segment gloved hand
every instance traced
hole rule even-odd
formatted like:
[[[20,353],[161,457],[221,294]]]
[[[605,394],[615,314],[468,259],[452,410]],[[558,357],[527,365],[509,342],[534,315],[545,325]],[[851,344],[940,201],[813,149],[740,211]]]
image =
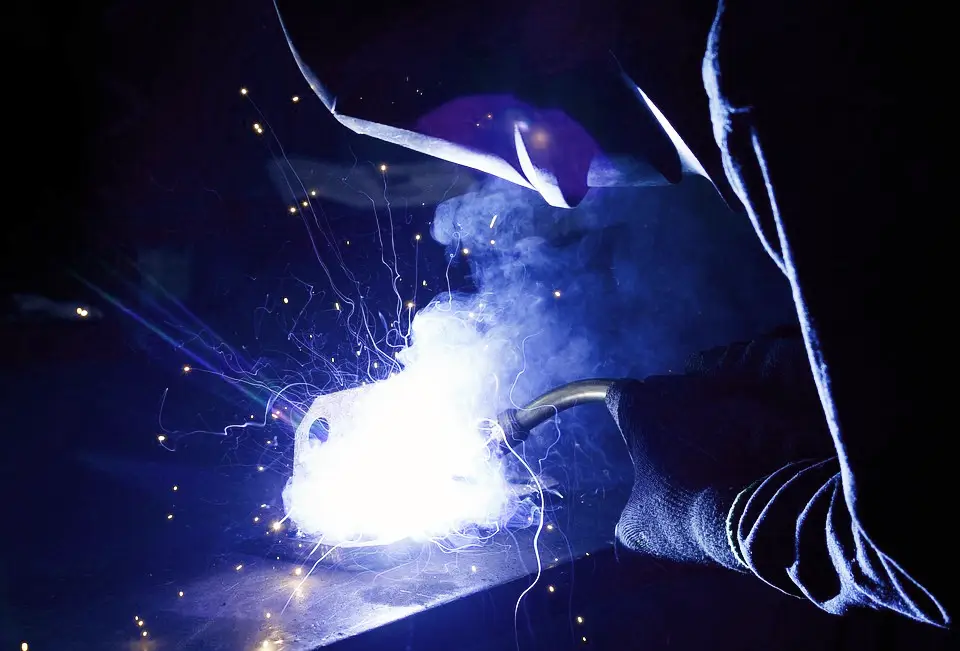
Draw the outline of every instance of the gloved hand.
[[[810,457],[827,457],[833,452],[801,338],[794,331],[780,331],[746,344],[735,344],[693,356],[684,375],[659,376],[617,384],[610,392],[606,402],[625,439],[636,471],[632,493],[617,525],[616,536],[629,549],[683,562],[715,563],[732,568],[741,568],[727,537],[726,518],[739,491],[789,462]]]

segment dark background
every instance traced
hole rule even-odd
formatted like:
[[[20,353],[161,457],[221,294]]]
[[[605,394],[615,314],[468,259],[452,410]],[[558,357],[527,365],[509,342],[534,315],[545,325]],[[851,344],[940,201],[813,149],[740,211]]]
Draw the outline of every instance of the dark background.
[[[8,315],[12,293],[36,293],[60,299],[104,302],[91,283],[130,305],[141,287],[134,265],[142,249],[175,250],[192,260],[190,292],[204,300],[203,322],[226,338],[249,339],[250,304],[267,292],[289,291],[289,278],[308,273],[311,255],[298,220],[284,219],[286,205],[266,179],[264,148],[251,145],[251,124],[260,118],[237,91],[247,85],[276,132],[278,140],[342,163],[421,159],[348,134],[313,100],[290,108],[290,90],[311,99],[284,43],[270,1],[198,2],[20,3],[6,10],[4,37],[6,212],[1,275]],[[134,321],[108,309],[102,322],[85,324],[3,322],[2,383],[4,398],[2,473],[6,500],[0,629],[5,648],[25,639],[50,641],[30,648],[97,648],[77,613],[94,611],[129,618],[115,596],[181,575],[206,571],[218,547],[200,534],[172,539],[157,535],[156,515],[168,499],[120,488],[115,476],[160,486],[167,476],[155,466],[77,465],[78,456],[95,451],[151,463],[161,460],[152,431],[165,387],[183,380],[176,357],[143,342]],[[585,568],[582,594],[598,623],[590,638],[598,648],[946,648],[943,635],[886,617],[830,618],[744,579],[710,572],[670,571],[614,557],[612,550]],[[698,76],[702,46],[715,7],[706,2],[638,3],[628,9],[612,3],[584,3],[586,17],[542,22],[552,9],[539,2],[502,37],[504,49],[550,70],[568,65],[563,56],[599,57],[598,33],[625,47],[632,73],[684,133],[710,170],[717,170]],[[322,32],[317,43],[347,93],[352,81],[408,64],[463,90],[493,72],[446,53],[515,15],[509,3],[383,7],[338,3],[324,9],[323,17],[346,27]],[[194,439],[192,456],[180,460],[202,482],[212,463],[252,469],[257,456],[225,446],[222,439]],[[475,599],[420,621],[419,648],[453,648],[463,640],[448,623],[470,621]],[[207,387],[203,398],[185,407],[202,422],[223,423],[245,408],[234,398],[213,400]],[[396,626],[353,643],[356,648],[401,648],[410,642],[410,629]],[[489,644],[479,640],[488,630],[465,624],[478,648],[512,648],[512,640],[492,635]],[[425,229],[430,213],[413,211],[402,220],[406,235]],[[565,614],[544,609],[534,624],[553,630]],[[368,227],[341,228],[346,237],[373,239]],[[561,642],[543,632],[540,648],[560,648]],[[419,107],[396,107],[398,121],[417,113]],[[359,246],[353,263],[361,269],[370,255]],[[748,613],[733,605],[741,599],[756,610]],[[223,277],[250,279],[224,286]],[[578,47],[555,48],[557,42],[578,43]],[[493,619],[490,630],[511,622]]]

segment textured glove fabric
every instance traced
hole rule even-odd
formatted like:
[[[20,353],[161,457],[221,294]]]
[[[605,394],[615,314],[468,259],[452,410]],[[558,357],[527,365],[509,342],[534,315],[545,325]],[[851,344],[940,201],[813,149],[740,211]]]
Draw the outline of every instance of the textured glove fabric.
[[[829,436],[822,424],[817,428],[819,407],[799,337],[788,330],[748,343],[732,345],[699,354],[692,359],[685,375],[652,377],[642,381],[627,381],[614,387],[608,397],[608,406],[623,434],[635,469],[634,488],[617,527],[617,538],[630,549],[682,562],[711,563],[744,570],[728,540],[726,521],[737,495],[749,484],[773,472],[790,460],[820,454],[820,459],[830,454]]]

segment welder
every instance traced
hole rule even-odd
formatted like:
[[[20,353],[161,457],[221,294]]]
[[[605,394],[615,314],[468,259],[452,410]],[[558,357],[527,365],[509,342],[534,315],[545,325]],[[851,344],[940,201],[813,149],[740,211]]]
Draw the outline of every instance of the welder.
[[[908,17],[888,15],[894,8],[871,6],[869,17],[849,2],[765,2],[761,0],[723,0],[715,10],[702,62],[702,87],[709,101],[709,118],[722,171],[705,168],[719,186],[725,175],[733,204],[742,204],[762,243],[791,286],[800,324],[794,337],[788,330],[696,355],[686,373],[615,384],[606,401],[628,443],[636,474],[632,494],[616,528],[618,541],[632,550],[681,562],[717,565],[754,574],[774,588],[808,600],[830,613],[843,614],[860,607],[889,611],[942,628],[951,625],[952,590],[940,550],[949,544],[945,434],[932,425],[936,402],[922,387],[921,353],[904,353],[910,323],[934,324],[936,303],[922,298],[929,277],[921,263],[906,260],[906,254],[920,250],[923,229],[906,222],[934,214],[925,122],[913,120],[905,98],[922,107],[926,91],[901,73],[910,70],[890,35],[911,32]],[[586,189],[586,163],[551,174],[561,187],[569,175],[584,174],[546,199],[555,205],[574,204]],[[404,133],[413,148],[453,160],[455,140],[434,132],[420,142]],[[827,446],[825,454],[806,458],[811,436]],[[523,168],[516,175],[534,189],[542,188]],[[500,173],[489,160],[500,152],[491,146],[484,171]],[[575,158],[592,149],[586,145],[569,154]]]
[[[703,62],[703,81],[709,98],[713,130],[727,176],[764,246],[791,284],[809,364],[835,455],[803,461],[763,447],[798,425],[796,418],[784,429],[785,397],[803,395],[784,383],[798,378],[789,368],[789,338],[773,337],[707,354],[689,378],[653,378],[614,391],[607,402],[632,445],[637,484],[618,525],[618,538],[631,548],[679,560],[714,563],[751,572],[781,591],[808,599],[830,613],[842,614],[856,607],[890,610],[935,626],[951,626],[952,589],[935,549],[947,542],[946,447],[927,431],[934,407],[913,378],[902,346],[909,321],[926,323],[931,306],[896,289],[919,286],[925,274],[900,256],[918,247],[919,230],[908,226],[909,215],[933,212],[922,126],[910,126],[905,97],[922,106],[922,93],[913,95],[887,39],[910,28],[882,11],[865,16],[843,3],[767,3],[748,0],[724,0],[716,13]],[[763,400],[763,388],[780,395],[781,400]]]

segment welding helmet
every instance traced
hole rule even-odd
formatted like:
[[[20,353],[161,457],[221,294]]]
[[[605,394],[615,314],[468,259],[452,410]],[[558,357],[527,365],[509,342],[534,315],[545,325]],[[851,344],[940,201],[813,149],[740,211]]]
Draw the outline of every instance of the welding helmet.
[[[732,194],[725,181],[710,126],[707,100],[700,77],[700,62],[715,4],[666,1],[637,3],[624,0],[490,1],[467,5],[440,0],[381,4],[369,12],[365,5],[297,0],[274,0],[292,56],[315,93],[341,124],[353,131],[484,172],[537,191],[553,207],[575,207],[591,187],[670,185],[690,174],[708,178],[730,206]]]

